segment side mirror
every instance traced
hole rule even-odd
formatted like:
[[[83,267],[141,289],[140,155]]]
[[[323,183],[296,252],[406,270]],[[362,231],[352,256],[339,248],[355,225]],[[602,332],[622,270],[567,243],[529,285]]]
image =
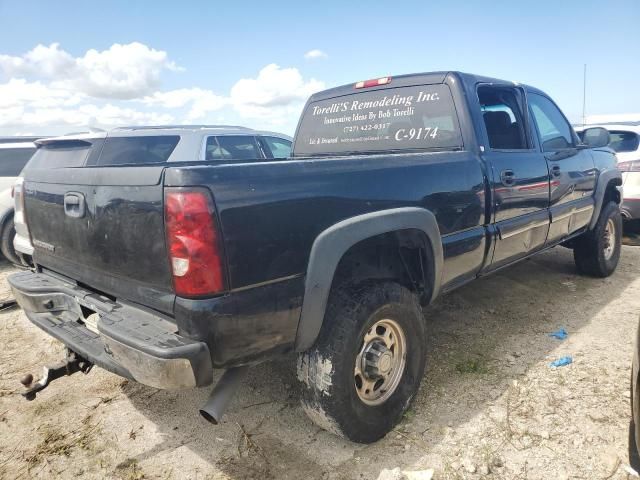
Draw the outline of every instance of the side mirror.
[[[582,135],[583,143],[590,148],[595,148],[604,147],[608,145],[610,141],[609,131],[601,127],[592,127],[584,130]]]

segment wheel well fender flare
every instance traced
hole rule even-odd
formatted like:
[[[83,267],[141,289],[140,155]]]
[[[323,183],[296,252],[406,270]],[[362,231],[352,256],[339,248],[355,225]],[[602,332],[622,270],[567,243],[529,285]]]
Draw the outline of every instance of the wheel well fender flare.
[[[442,272],[443,258],[443,250],[439,227],[433,213],[423,208],[413,207],[405,207],[379,211],[351,217],[331,226],[318,235],[312,245],[305,278],[305,289],[295,344],[295,351],[304,351],[312,346],[320,332],[335,272],[342,257],[350,248],[359,242],[378,235],[406,229],[416,229],[425,233],[429,242],[432,254],[433,284],[430,301],[432,301],[438,294]]]
[[[615,169],[610,169],[600,173],[598,177],[597,183],[594,196],[594,201],[595,201],[593,214],[589,227],[590,231],[595,227],[602,209],[607,189],[611,186],[617,187],[622,185],[622,176],[619,170]]]

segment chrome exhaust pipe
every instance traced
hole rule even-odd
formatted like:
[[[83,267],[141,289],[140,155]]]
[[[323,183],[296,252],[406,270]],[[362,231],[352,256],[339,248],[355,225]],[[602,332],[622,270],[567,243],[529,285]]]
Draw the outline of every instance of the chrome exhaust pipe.
[[[199,410],[202,417],[211,423],[216,425],[220,422],[222,417],[227,409],[241,382],[246,375],[249,368],[248,366],[241,366],[227,369],[223,374],[213,389],[208,400],[204,406]]]

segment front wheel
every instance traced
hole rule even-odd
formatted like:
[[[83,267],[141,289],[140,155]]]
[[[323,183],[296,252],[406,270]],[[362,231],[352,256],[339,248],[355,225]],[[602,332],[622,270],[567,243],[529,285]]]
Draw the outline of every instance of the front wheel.
[[[340,286],[332,291],[320,336],[313,347],[298,357],[298,378],[303,383],[302,400],[303,408],[312,420],[321,427],[355,442],[370,443],[380,439],[394,427],[408,408],[419,387],[425,369],[426,341],[425,324],[417,296],[401,285],[390,282]]]
[[[596,277],[607,277],[615,271],[620,258],[622,237],[622,220],[619,207],[615,202],[610,202],[604,205],[594,229],[587,232],[575,239],[574,248],[574,260],[579,272]]]

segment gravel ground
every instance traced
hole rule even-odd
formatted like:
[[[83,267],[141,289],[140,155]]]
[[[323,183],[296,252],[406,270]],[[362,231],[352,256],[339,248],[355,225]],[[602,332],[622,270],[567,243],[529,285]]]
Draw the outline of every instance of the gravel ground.
[[[567,479],[626,479],[630,361],[640,308],[640,247],[625,246],[617,273],[605,280],[577,276],[569,249],[558,248],[459,289],[425,310],[430,332],[427,372],[415,403],[396,430],[375,444],[366,446],[350,443],[318,429],[306,418],[297,401],[294,356],[253,368],[223,423],[215,427],[204,422],[196,413],[209,391],[164,392],[129,382],[98,369],[55,382],[33,402],[26,402],[17,394],[20,375],[27,372],[39,373],[40,364],[59,360],[62,347],[38,330],[16,309],[0,312],[0,478],[82,478],[301,479],[376,479],[382,470],[398,467],[405,471],[434,470],[434,478]],[[572,365],[552,369],[548,363],[567,354],[573,357]],[[561,342],[547,335],[560,328],[566,328],[569,337]],[[0,266],[2,278],[13,270],[5,264]]]

